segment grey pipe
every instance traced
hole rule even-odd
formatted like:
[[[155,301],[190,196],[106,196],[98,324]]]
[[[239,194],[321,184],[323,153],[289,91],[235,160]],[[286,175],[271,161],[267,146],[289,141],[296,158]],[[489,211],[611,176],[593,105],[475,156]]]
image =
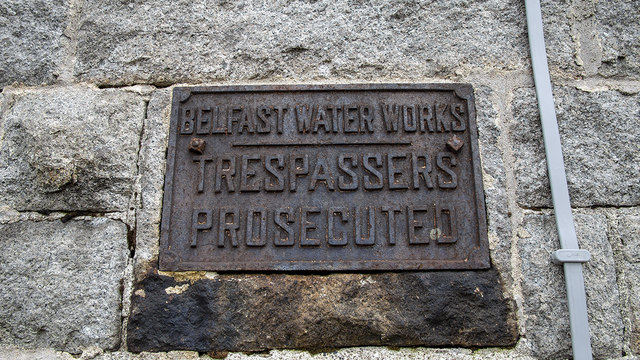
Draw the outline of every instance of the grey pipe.
[[[563,264],[567,291],[573,354],[575,360],[591,360],[592,356],[589,329],[584,282],[582,270],[582,263],[588,261],[591,255],[585,250],[580,250],[577,240],[570,203],[559,133],[553,99],[543,34],[541,9],[539,0],[525,0],[530,48],[535,86],[542,126],[546,156],[555,216],[560,243],[562,249],[552,255],[554,262]]]

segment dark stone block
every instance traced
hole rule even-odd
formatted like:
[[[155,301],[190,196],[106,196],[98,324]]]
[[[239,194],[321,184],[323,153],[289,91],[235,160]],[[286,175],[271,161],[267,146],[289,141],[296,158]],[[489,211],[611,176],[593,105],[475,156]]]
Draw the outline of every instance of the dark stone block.
[[[181,350],[208,351],[260,351],[277,348],[316,349],[372,345],[403,346],[513,346],[517,340],[517,328],[511,299],[505,299],[497,272],[493,269],[480,271],[448,271],[362,274],[300,275],[270,274],[233,274],[182,282],[153,272],[137,284],[128,325],[128,349],[132,352]]]

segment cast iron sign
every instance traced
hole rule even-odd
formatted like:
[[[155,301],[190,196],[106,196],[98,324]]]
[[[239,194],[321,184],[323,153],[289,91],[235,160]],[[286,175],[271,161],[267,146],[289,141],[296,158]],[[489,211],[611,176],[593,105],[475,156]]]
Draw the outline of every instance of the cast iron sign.
[[[161,236],[160,269],[229,271],[358,270],[477,269],[490,266],[472,87],[466,84],[370,84],[364,85],[241,86],[175,88],[173,96]]]

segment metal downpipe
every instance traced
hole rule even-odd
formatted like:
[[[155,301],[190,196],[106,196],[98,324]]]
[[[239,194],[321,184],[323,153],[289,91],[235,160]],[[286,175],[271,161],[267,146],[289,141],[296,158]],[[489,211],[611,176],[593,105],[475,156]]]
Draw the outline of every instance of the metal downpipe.
[[[525,0],[528,32],[536,93],[542,126],[545,150],[556,222],[561,249],[555,252],[552,256],[554,263],[563,263],[568,300],[573,356],[577,360],[592,360],[592,355],[584,283],[582,268],[582,263],[588,261],[590,257],[588,251],[579,249],[575,231],[568,190],[558,127],[554,105],[543,34],[541,9],[539,0]]]

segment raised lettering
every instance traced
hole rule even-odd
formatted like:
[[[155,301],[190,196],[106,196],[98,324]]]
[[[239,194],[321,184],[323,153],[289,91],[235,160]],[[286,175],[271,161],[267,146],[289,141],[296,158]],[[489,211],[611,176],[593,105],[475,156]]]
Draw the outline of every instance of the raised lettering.
[[[297,186],[297,176],[302,175],[307,175],[309,168],[309,162],[308,155],[299,156],[294,154],[293,153],[290,157],[289,179],[290,191],[295,193]],[[298,161],[302,159],[302,166],[298,167]]]
[[[320,208],[316,207],[302,207],[301,210],[301,225],[300,246],[319,246],[321,242],[321,239],[311,238],[307,237],[309,232],[317,228],[315,223],[309,221],[309,216],[312,214],[320,214]]]
[[[239,134],[242,134],[245,130],[246,128],[247,133],[253,134],[255,131],[254,118],[255,117],[251,116],[250,111],[243,107],[239,107],[241,108],[240,119],[237,126],[238,126],[238,130],[237,130]]]
[[[227,129],[228,133],[232,133],[233,129],[233,124],[239,122],[239,118],[238,120],[235,115],[238,114],[242,114],[244,110],[244,106],[230,106],[227,110],[228,115],[227,120]]]
[[[435,109],[434,116],[436,124],[437,131],[442,132],[447,132],[451,131],[451,126],[450,122],[446,122],[446,117],[445,115],[449,106],[448,104],[443,104],[435,103],[434,107]]]
[[[313,133],[317,133],[320,127],[322,127],[324,132],[326,133],[331,132],[331,126],[328,120],[323,106],[317,106],[316,114],[314,118],[313,125]]]
[[[433,123],[433,114],[431,105],[423,105],[420,110],[420,114],[419,127],[421,132],[424,133],[428,130],[430,132],[435,132],[435,127]]]
[[[375,245],[375,207],[366,207],[368,215],[367,217],[365,214],[364,208],[356,208],[355,215],[355,241],[356,245]],[[367,235],[363,236],[366,231]]]
[[[451,167],[455,167],[457,163],[455,156],[451,153],[447,152],[440,152],[437,156],[437,166],[440,170],[448,175],[448,180],[442,173],[438,173],[438,187],[446,189],[455,189],[457,186],[457,176]],[[446,158],[449,161],[445,161]]]
[[[211,210],[205,209],[194,209],[192,217],[192,238],[190,246],[195,248],[197,245],[197,236],[198,230],[206,230],[211,229],[212,225],[212,214]]]
[[[382,167],[382,156],[378,153],[373,154],[371,153],[366,153],[363,157],[363,165],[366,170],[378,180],[374,183],[371,178],[367,175],[364,176],[364,183],[363,185],[366,190],[378,190],[383,188],[383,178],[382,173],[375,169]],[[370,160],[375,160],[375,167],[371,166]]]
[[[260,107],[257,112],[257,118],[258,120],[256,124],[256,128],[258,133],[269,133],[271,130],[271,120],[272,116],[271,112],[272,108],[268,107]]]
[[[239,220],[239,212],[238,208],[221,208],[219,215],[218,247],[225,247],[226,238],[229,237],[232,247],[238,247],[237,234],[239,227],[240,229]],[[231,220],[229,220],[229,216],[231,216]]]
[[[224,134],[228,133],[228,131],[223,118],[225,117],[220,115],[220,109],[217,105],[213,110],[213,120],[214,125],[211,132],[213,134]]]
[[[397,132],[398,128],[399,116],[400,111],[399,110],[399,106],[396,104],[392,105],[388,105],[382,104],[381,106],[383,117],[383,119],[387,132]]]
[[[374,112],[374,108],[368,105],[360,106],[360,128],[362,132],[365,132],[365,128],[370,133],[374,133],[373,122],[375,117]]]
[[[194,129],[194,124],[195,112],[193,109],[189,108],[183,108],[182,115],[182,119],[180,129],[180,134],[183,135],[189,135],[193,133]]]
[[[233,177],[236,171],[236,162],[235,157],[225,155],[217,158],[214,190],[217,193],[221,192],[222,184],[222,177],[226,178],[225,179],[228,192],[234,192],[235,190],[233,182]],[[228,168],[223,166],[228,163]]]
[[[311,178],[308,189],[315,192],[318,182],[324,182],[327,188],[332,191],[335,189],[334,183],[334,179],[330,171],[325,158],[320,156],[316,159],[316,163]]]
[[[353,105],[344,105],[343,115],[344,119],[344,133],[354,133],[359,132],[358,107]]]
[[[401,181],[400,176],[403,175],[402,170],[395,168],[394,160],[406,159],[406,154],[402,153],[391,152],[387,156],[387,167],[388,173],[389,189],[395,190],[396,189],[408,189],[408,184]]]
[[[202,135],[209,134],[211,125],[211,107],[205,107],[200,110],[199,115],[196,124],[196,133]]]
[[[416,111],[416,107],[413,105],[403,105],[402,108],[403,125],[406,132],[413,132],[417,131],[417,123],[418,123]]]
[[[457,240],[457,230],[455,220],[455,208],[450,205],[437,205],[436,208],[436,220],[438,232],[437,243],[455,243]]]
[[[309,105],[307,104],[295,105],[295,111],[297,124],[297,128],[298,132],[302,133],[306,133],[310,127],[312,117],[311,111],[309,111]]]
[[[349,178],[348,182],[342,174],[338,178],[338,188],[341,190],[356,190],[358,187],[358,179],[355,172],[354,172],[349,168],[357,168],[357,159],[355,155],[351,154],[344,154],[340,153],[338,157],[339,170],[345,173]],[[345,161],[352,163],[349,166]]]
[[[264,179],[264,187],[265,191],[274,192],[284,191],[284,181],[283,174],[277,170],[284,170],[284,158],[282,154],[277,155],[269,155],[265,156],[265,168],[268,173],[272,175],[272,179]],[[273,162],[274,160],[278,161],[276,167],[273,166]],[[274,178],[276,181],[274,184],[272,181]]]
[[[210,158],[202,156],[194,156],[192,161],[200,163],[199,164],[199,178],[198,185],[197,189],[198,193],[202,193],[204,190],[206,173],[206,169],[205,165],[207,161],[212,161],[212,158]]]
[[[452,130],[459,132],[466,130],[466,121],[464,120],[464,116],[465,112],[463,104],[457,103],[450,106],[451,115],[452,114],[456,121],[452,123]]]
[[[247,246],[254,247],[261,247],[266,245],[267,229],[267,211],[261,207],[257,209],[249,209],[247,213],[246,230],[245,241]],[[254,219],[258,219],[259,223],[256,225],[254,225]],[[258,238],[253,234],[258,233]]]
[[[282,134],[284,129],[284,119],[289,109],[288,107],[275,107],[274,109],[277,113],[277,119],[276,124],[277,132],[278,134]]]
[[[344,226],[348,221],[348,209],[345,207],[329,207],[327,215],[327,241],[329,245],[334,246],[344,246],[348,244],[348,236],[345,231],[341,231],[337,234],[340,236],[336,236],[334,228],[336,215],[339,215],[338,219]]]
[[[415,153],[411,153],[411,159],[413,178],[413,189],[420,189],[420,178],[422,178],[428,190],[429,189],[433,189],[433,184],[430,176],[431,170],[431,158],[428,154],[423,156],[416,155]],[[419,165],[417,161],[421,159],[424,161],[424,166]]]
[[[429,244],[429,237],[423,238],[417,238],[415,230],[423,228],[425,224],[421,221],[417,219],[415,215],[418,213],[426,213],[428,210],[426,206],[407,206],[407,216],[408,232],[409,244]]]
[[[331,109],[332,117],[332,128],[334,133],[337,133],[339,129],[343,129],[343,116],[342,107],[336,106],[332,106],[327,109]]]
[[[290,207],[283,208],[279,208],[275,210],[274,219],[275,224],[281,229],[274,234],[274,239],[273,241],[275,246],[293,246],[295,241],[293,228],[289,224],[294,223],[293,217],[294,213]],[[281,234],[283,230],[286,234],[286,238],[282,238]]]
[[[255,170],[249,169],[250,161],[258,161],[261,159],[260,155],[254,154],[249,155],[241,155],[241,165],[240,188],[240,192],[256,192],[260,190],[260,182],[256,180],[253,184],[249,184],[249,178],[255,177]]]
[[[396,244],[396,224],[395,213],[402,213],[402,210],[398,208],[389,206],[382,206],[381,211],[387,214],[388,224],[388,242],[391,246]]]

